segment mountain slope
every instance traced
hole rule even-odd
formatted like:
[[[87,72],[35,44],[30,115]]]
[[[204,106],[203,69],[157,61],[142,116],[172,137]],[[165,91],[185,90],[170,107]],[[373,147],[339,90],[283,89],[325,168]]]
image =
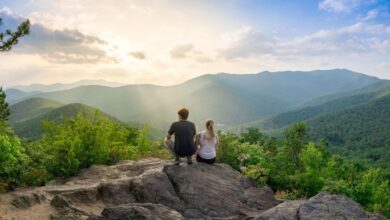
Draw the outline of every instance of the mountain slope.
[[[12,104],[18,101],[19,100],[29,97],[33,95],[35,95],[39,93],[38,91],[25,92],[17,89],[11,88],[10,89],[6,89],[5,92],[7,96],[7,102],[11,104]]]
[[[350,71],[337,69],[336,70],[301,72],[264,72],[257,74],[227,74],[205,75],[188,81],[182,84],[168,87],[149,85],[132,85],[115,88],[100,86],[84,86],[68,90],[40,94],[36,96],[52,99],[65,103],[72,103],[76,102],[86,104],[100,109],[124,121],[133,121],[141,123],[148,123],[157,128],[166,128],[171,120],[177,120],[176,112],[178,108],[185,106],[190,108],[190,119],[201,125],[206,118],[212,118],[219,124],[230,125],[250,121],[260,117],[268,116],[272,114],[279,113],[291,108],[298,103],[302,103],[314,98],[332,93],[341,92],[357,89],[380,81],[379,79]]]
[[[327,97],[317,100],[322,100],[329,99],[329,101],[318,105],[305,107],[283,113],[270,117],[241,125],[235,128],[235,130],[242,130],[248,127],[256,127],[261,129],[272,136],[282,136],[283,132],[285,128],[299,121],[305,121],[309,128],[309,134],[313,140],[317,140],[324,139],[329,143],[329,147],[332,152],[345,156],[365,160],[372,165],[378,166],[389,167],[390,157],[390,81],[384,81],[384,82],[358,90],[349,93],[350,96],[345,96],[347,93],[333,95],[330,99]],[[336,97],[342,97],[337,99]]]
[[[11,121],[10,124],[13,129],[18,136],[28,139],[32,140],[40,138],[42,132],[41,128],[43,120],[48,120],[52,121],[56,123],[60,123],[67,119],[75,116],[80,113],[86,116],[93,116],[98,109],[82,104],[77,103],[73,103],[56,108],[46,112],[46,113],[36,115],[35,117],[31,117],[28,119],[17,121]],[[117,119],[104,113],[100,113],[110,118],[114,121],[121,123]]]
[[[343,93],[339,93],[328,96],[318,98],[303,105],[304,107],[289,111],[241,125],[236,128],[242,129],[248,127],[255,127],[267,130],[280,128],[292,124],[298,121],[310,120],[323,115],[334,112],[355,107],[364,104],[368,103],[382,97],[390,94],[390,81],[383,81],[354,91]]]
[[[365,104],[356,107],[335,112],[308,121],[310,132],[310,136],[314,139],[325,139],[330,145],[333,152],[356,157],[368,159],[378,165],[389,166],[390,154],[390,93]]]
[[[10,123],[14,123],[16,122],[25,120],[48,112],[63,105],[62,103],[47,99],[41,98],[31,98],[15,104],[11,105],[10,108],[11,114],[8,119]]]

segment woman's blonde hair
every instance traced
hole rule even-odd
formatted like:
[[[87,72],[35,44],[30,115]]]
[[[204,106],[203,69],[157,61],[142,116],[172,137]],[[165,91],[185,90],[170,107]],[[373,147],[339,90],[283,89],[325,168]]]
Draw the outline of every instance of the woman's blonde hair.
[[[211,136],[210,139],[214,138],[216,136],[214,128],[214,121],[210,119],[208,119],[207,121],[206,119],[205,126],[207,130]]]

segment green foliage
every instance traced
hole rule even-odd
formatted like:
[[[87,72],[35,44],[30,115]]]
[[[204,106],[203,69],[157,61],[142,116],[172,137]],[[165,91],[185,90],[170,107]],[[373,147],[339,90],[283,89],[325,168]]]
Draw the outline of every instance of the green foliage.
[[[307,130],[306,126],[303,122],[299,122],[295,124],[290,128],[287,128],[285,132],[286,139],[285,148],[287,154],[290,155],[287,159],[294,167],[295,169],[299,169],[301,170],[304,168],[301,159],[301,152],[303,151],[304,147],[308,140]]]
[[[91,111],[80,111],[75,117],[63,118],[57,122],[47,120],[43,122],[43,137],[37,141],[21,143],[19,139],[8,126],[5,121],[0,121],[0,192],[4,192],[18,186],[31,185],[43,185],[49,180],[55,177],[64,177],[76,174],[80,169],[88,167],[93,164],[112,164],[124,159],[137,159],[150,156],[164,158],[168,158],[169,154],[161,143],[149,141],[149,128],[146,126],[141,130],[125,126],[114,119],[96,111],[91,116]],[[78,105],[72,105],[71,111],[75,106],[78,110]]]
[[[230,133],[226,134],[220,134],[221,141],[217,156],[219,161],[227,163],[247,176],[253,179],[258,186],[268,185],[276,191],[277,197],[285,199],[293,199],[301,197],[311,197],[321,191],[327,191],[331,193],[344,194],[352,198],[364,206],[367,210],[379,212],[386,216],[390,216],[390,199],[389,170],[377,168],[368,170],[363,162],[355,160],[345,159],[337,155],[333,155],[329,153],[327,143],[323,141],[313,142],[308,139],[308,129],[304,123],[298,123],[285,130],[285,139],[281,140],[270,138],[255,129],[250,129],[244,132],[239,135]]]
[[[389,149],[390,145],[390,135],[387,134],[390,129],[390,95],[385,95],[373,101],[357,107],[337,112],[311,120],[307,123],[311,127],[310,135],[315,141],[322,138],[330,143],[332,152],[338,153],[349,158],[358,158],[366,160],[369,164],[378,166],[389,167],[390,153]]]
[[[8,107],[8,103],[6,101],[6,95],[1,86],[0,88],[0,121],[6,121],[9,115],[10,115],[10,111]]]
[[[381,174],[381,170],[377,168],[373,168],[375,169],[370,169],[364,172],[361,177],[359,181],[354,188],[353,192],[351,195],[354,199],[364,206],[373,211],[381,212],[388,217],[390,214],[390,199],[389,180],[384,178]]]
[[[18,43],[19,39],[20,38],[30,33],[30,22],[28,19],[22,23],[18,26],[16,31],[14,32],[8,29],[3,33],[4,32],[0,32],[0,52],[5,52],[11,50],[12,47]],[[2,24],[2,20],[0,17],[0,25]]]
[[[0,191],[5,191],[13,188],[17,185],[22,185],[23,183],[21,179],[25,176],[25,169],[27,166],[29,158],[24,154],[24,150],[17,136],[15,136],[10,128],[6,124],[4,121],[0,121]]]
[[[219,162],[228,164],[237,170],[240,170],[239,151],[239,147],[238,147],[240,143],[236,134],[232,133],[225,134],[219,133],[219,145],[217,155]]]
[[[50,175],[54,176],[58,175],[63,176],[68,176],[73,175],[81,169],[89,166],[93,164],[102,164],[113,163],[123,159],[130,159],[135,152],[135,148],[130,137],[134,137],[136,131],[112,122],[110,119],[97,112],[93,117],[84,116],[80,113],[74,118],[66,121],[62,124],[57,124],[47,121],[44,124],[45,136],[39,141],[45,148],[46,154],[50,156],[45,165]]]

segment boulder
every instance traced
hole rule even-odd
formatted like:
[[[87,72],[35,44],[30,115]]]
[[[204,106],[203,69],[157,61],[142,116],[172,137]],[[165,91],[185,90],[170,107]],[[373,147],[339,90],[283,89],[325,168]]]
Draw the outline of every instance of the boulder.
[[[198,218],[204,218],[209,217],[216,218],[238,216],[241,214],[256,212],[271,208],[279,203],[275,198],[271,189],[267,187],[263,188],[255,188],[253,184],[239,173],[228,166],[218,164],[214,165],[210,165],[202,163],[197,163],[191,166],[165,166],[164,170],[176,192],[177,195],[181,200],[185,208],[176,206],[172,207],[182,212],[185,217]]]
[[[311,198],[299,208],[299,220],[323,220],[327,219],[342,220],[355,220],[359,219],[363,220],[386,219],[378,215],[375,215],[365,212],[360,205],[349,198],[345,196],[339,195],[333,195],[326,193],[322,192]]]
[[[302,200],[286,201],[262,213],[255,219],[258,220],[331,220],[384,220],[385,218],[379,215],[365,212],[360,205],[349,198],[341,195],[333,195],[322,192],[306,201]]]
[[[303,200],[298,200],[294,201],[286,201],[260,214],[256,219],[257,220],[298,220],[299,218],[299,209],[301,205],[305,203],[305,201]]]

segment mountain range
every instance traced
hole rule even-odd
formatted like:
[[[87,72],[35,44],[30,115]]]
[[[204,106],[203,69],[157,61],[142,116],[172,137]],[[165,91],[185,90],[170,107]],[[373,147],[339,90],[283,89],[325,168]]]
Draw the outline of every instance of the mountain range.
[[[12,86],[12,88],[22,91],[27,92],[37,92],[35,91],[42,92],[49,92],[62,90],[74,88],[79,86],[88,85],[100,85],[104,86],[113,87],[123,86],[124,84],[116,82],[111,82],[103,80],[82,80],[71,83],[67,83],[43,84],[37,83],[29,85],[20,85]]]
[[[229,74],[225,73],[204,75],[175,86],[139,85],[129,85],[117,87],[110,87],[98,85],[88,85],[51,92],[25,92],[14,89],[5,90],[9,99],[14,101],[10,108],[12,113],[9,122],[17,134],[28,139],[37,139],[41,134],[39,128],[42,120],[46,119],[60,122],[65,117],[70,117],[78,112],[91,113],[99,109],[109,116],[130,126],[141,128],[145,123],[150,125],[154,138],[161,138],[172,121],[177,120],[176,112],[178,108],[186,106],[190,109],[190,119],[197,124],[198,130],[202,129],[203,121],[207,118],[212,118],[216,121],[218,129],[229,131],[241,131],[249,127],[256,127],[272,136],[282,136],[284,129],[299,121],[305,121],[309,128],[309,134],[313,140],[325,139],[329,144],[329,148],[335,153],[368,160],[375,165],[386,166],[389,160],[390,135],[390,81],[384,80],[343,69],[330,70],[273,72],[264,72],[256,74]]]
[[[65,104],[74,103],[82,103],[99,109],[125,122],[131,121],[139,123],[147,123],[154,127],[166,129],[170,122],[177,119],[176,110],[184,106],[190,108],[190,119],[201,125],[206,118],[213,118],[222,128],[247,122],[286,111],[315,98],[335,93],[351,91],[380,81],[380,79],[343,69],[320,70],[305,72],[300,71],[272,72],[264,72],[256,74],[228,74],[224,73],[203,75],[178,85],[170,86],[142,85],[129,85],[118,87],[112,87],[93,85],[84,86],[58,91],[35,94],[27,97],[40,97],[60,102]]]

